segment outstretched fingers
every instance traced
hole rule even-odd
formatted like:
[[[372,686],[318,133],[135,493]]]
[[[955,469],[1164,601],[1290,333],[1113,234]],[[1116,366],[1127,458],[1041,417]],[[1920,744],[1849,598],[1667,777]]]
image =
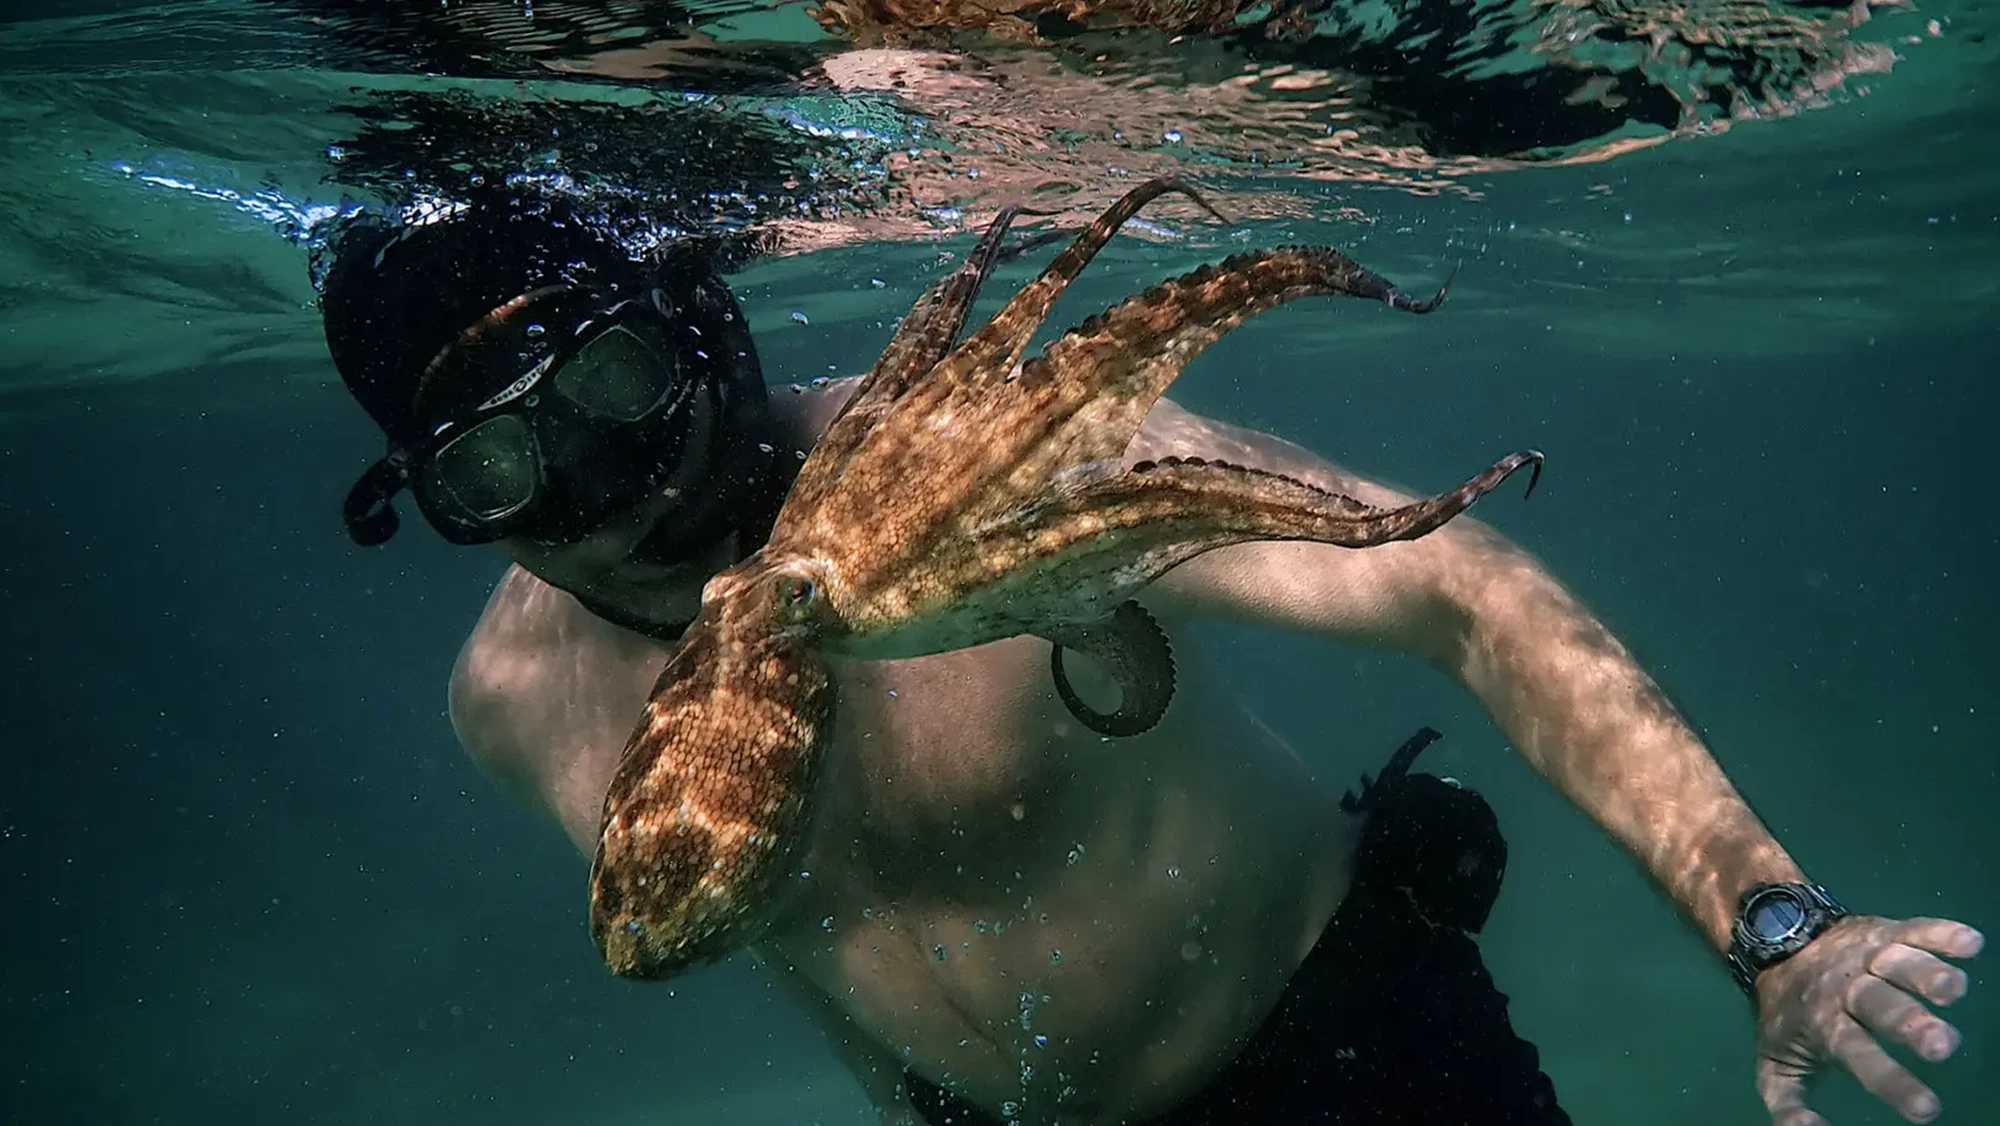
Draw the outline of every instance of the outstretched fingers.
[[[1958,1047],[1961,1037],[1955,1028],[1937,1016],[1911,991],[1887,978],[1872,972],[1857,978],[1849,988],[1847,1007],[1849,1013],[1875,1033],[1905,1045],[1926,1060],[1937,1062],[1948,1058]]]
[[[1897,941],[1955,959],[1968,959],[1976,956],[1983,950],[1984,940],[1983,934],[1974,928],[1952,920],[1932,918],[1918,918],[1903,921],[1898,928],[1895,937]]]
[[[1774,969],[1776,986],[1761,993],[1764,1050],[1758,1069],[1758,1087],[1776,1126],[1821,1126],[1826,1121],[1806,1106],[1807,1080],[1822,1063],[1834,1063],[1850,1073],[1868,1091],[1910,1122],[1927,1123],[1940,1115],[1941,1099],[1889,1051],[1897,1045],[1928,1062],[1940,1062],[1955,1054],[1962,1040],[1959,1031],[1931,1010],[1963,997],[1969,982],[1964,972],[1943,959],[1975,956],[1983,946],[1982,934],[1951,920],[1923,919],[1900,921],[1864,918],[1846,922],[1820,939],[1794,962]]]
[[[1829,1042],[1830,1054],[1869,1092],[1913,1123],[1928,1123],[1942,1110],[1940,1100],[1924,1083],[1890,1056],[1873,1035],[1858,1019],[1846,1018],[1837,1023]]]
[[[1948,1006],[1963,997],[1969,985],[1969,979],[1963,970],[1944,961],[1931,952],[1903,942],[1892,942],[1885,945],[1871,957],[1868,968],[1872,974],[1935,1005]]]
[[[1759,1091],[1775,1126],[1830,1126],[1826,1119],[1807,1106],[1807,1073],[1768,1058],[1759,1060],[1757,1078]]]

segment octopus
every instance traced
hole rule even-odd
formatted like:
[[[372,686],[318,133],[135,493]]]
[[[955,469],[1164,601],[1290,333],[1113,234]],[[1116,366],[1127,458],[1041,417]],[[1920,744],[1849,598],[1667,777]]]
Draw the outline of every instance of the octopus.
[[[1349,295],[1421,315],[1439,307],[1449,286],[1418,300],[1328,246],[1290,246],[1239,254],[1160,284],[1080,323],[1027,360],[1022,355],[1058,296],[1123,224],[1154,198],[1174,191],[1215,213],[1188,183],[1161,177],[1130,190],[1083,231],[977,331],[959,341],[975,296],[1000,257],[1019,208],[1003,208],[963,264],[920,297],[803,464],[763,547],[705,584],[700,611],[660,675],[612,778],[591,873],[590,932],[607,967],[618,976],[660,980],[751,945],[786,905],[790,863],[805,839],[836,700],[830,657],[881,659],[952,651],[1025,634],[1049,640],[1056,691],[1080,720],[1108,736],[1134,735],[1158,721],[1173,693],[1173,665],[1165,634],[1133,597],[1173,567],[1213,549],[1256,540],[1306,540],[1357,549],[1429,535],[1526,465],[1539,477],[1542,454],[1516,451],[1452,490],[1396,508],[1375,507],[1285,476],[1218,461],[1172,457],[1124,465],[1122,454],[1152,407],[1193,357],[1258,312],[1310,295]],[[1122,692],[1115,711],[1094,712],[1071,690],[1062,659],[1069,649],[1102,661]]]

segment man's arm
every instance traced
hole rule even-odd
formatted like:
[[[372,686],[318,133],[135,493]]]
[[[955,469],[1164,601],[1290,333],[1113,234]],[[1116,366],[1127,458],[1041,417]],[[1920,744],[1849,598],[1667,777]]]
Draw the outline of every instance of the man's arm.
[[[1306,631],[1410,653],[1451,673],[1469,688],[1531,765],[1638,858],[1717,950],[1726,948],[1738,894],[1753,883],[1798,880],[1801,873],[1743,800],[1693,732],[1619,641],[1534,558],[1465,516],[1422,539],[1358,551],[1315,544],[1252,544],[1213,552],[1171,573],[1154,588],[1166,604],[1206,615]],[[1355,478],[1296,446],[1161,404],[1129,454],[1134,460],[1173,454],[1212,457],[1269,469],[1385,507],[1415,499]]]
[[[516,566],[510,568],[497,586],[452,670],[447,704],[454,729],[467,753],[513,794],[556,819],[586,858],[595,851],[604,796],[633,725],[670,651],[665,645],[598,619],[568,595]]]
[[[1210,553],[1169,575],[1154,588],[1161,604],[1216,616],[1312,631],[1416,654],[1460,678],[1531,764],[1632,853],[1719,951],[1727,948],[1738,895],[1754,883],[1798,881],[1800,873],[1662,693],[1611,633],[1530,556],[1463,516],[1421,540],[1356,551],[1311,544],[1252,544]],[[1827,1062],[1836,1062],[1911,1122],[1927,1122],[1941,1109],[1936,1095],[1884,1049],[1884,1042],[1898,1042],[1928,1061],[1941,1061],[1957,1050],[1959,1033],[1925,1006],[1950,1005],[1967,991],[1967,976],[1940,957],[1971,958],[1984,946],[1980,932],[1949,919],[1843,918],[1796,954],[1757,976],[1757,1087],[1775,1126],[1826,1126],[1807,1104],[1807,1079]],[[1127,455],[1135,460],[1175,454],[1216,458],[1273,470],[1382,506],[1411,499],[1354,478],[1300,449],[1264,435],[1204,420],[1163,402]]]

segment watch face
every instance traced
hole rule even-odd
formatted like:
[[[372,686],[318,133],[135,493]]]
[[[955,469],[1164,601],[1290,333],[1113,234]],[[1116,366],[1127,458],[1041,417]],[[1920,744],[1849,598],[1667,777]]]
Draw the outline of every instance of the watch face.
[[[1788,939],[1807,923],[1806,905],[1795,895],[1781,889],[1775,889],[1757,897],[1745,915],[1750,933],[1761,941],[1774,943]]]

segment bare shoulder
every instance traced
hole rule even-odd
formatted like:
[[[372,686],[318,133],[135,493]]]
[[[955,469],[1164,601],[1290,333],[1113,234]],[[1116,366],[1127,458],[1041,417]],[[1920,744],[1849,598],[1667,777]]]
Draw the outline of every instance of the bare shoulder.
[[[590,791],[611,768],[668,650],[661,644],[600,620],[568,595],[515,566],[502,578],[458,657],[450,679],[449,714],[465,752],[513,793],[557,817],[574,834],[587,826],[603,791]]]
[[[1397,489],[1364,478],[1295,443],[1261,431],[1196,414],[1165,398],[1159,401],[1128,448],[1126,461],[1155,460],[1171,456],[1208,458],[1282,474],[1380,506],[1406,503],[1413,497]]]
[[[498,584],[456,659],[449,681],[448,712],[457,737],[467,753],[515,794],[533,798],[537,774],[521,730],[521,716],[550,690],[551,658],[558,650],[562,630],[559,591],[513,565]]]
[[[564,602],[575,603],[518,566],[511,566],[493,591],[475,627],[463,645],[453,669],[450,684],[450,702],[454,724],[483,708],[536,686],[542,677],[546,655],[553,651],[563,632]]]

